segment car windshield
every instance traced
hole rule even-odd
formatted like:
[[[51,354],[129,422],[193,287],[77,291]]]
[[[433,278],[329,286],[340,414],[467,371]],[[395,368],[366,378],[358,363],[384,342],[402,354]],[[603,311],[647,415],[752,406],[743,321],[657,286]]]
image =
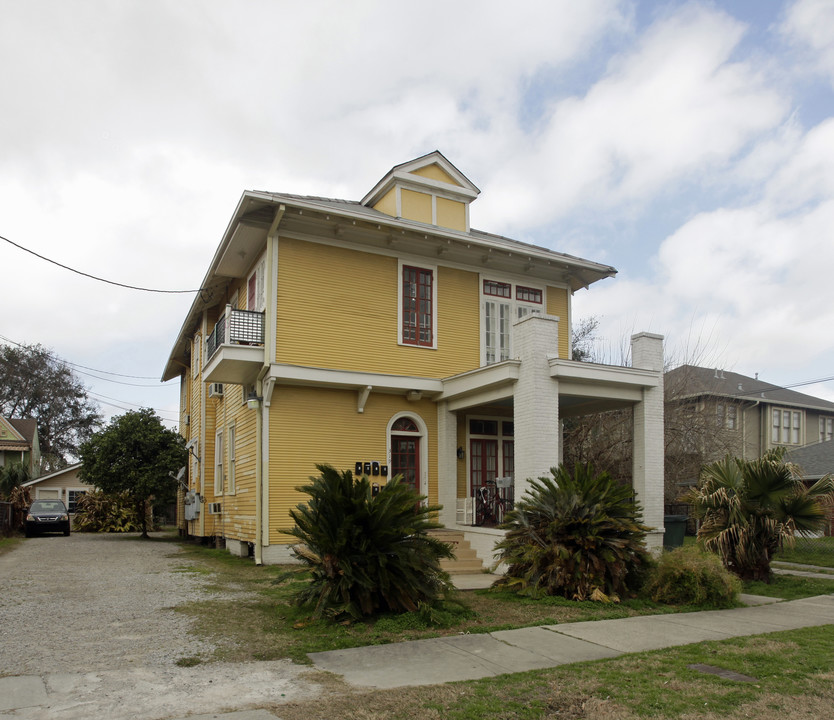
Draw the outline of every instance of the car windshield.
[[[62,501],[57,500],[53,501],[37,501],[33,503],[30,509],[30,512],[65,513],[66,511]]]

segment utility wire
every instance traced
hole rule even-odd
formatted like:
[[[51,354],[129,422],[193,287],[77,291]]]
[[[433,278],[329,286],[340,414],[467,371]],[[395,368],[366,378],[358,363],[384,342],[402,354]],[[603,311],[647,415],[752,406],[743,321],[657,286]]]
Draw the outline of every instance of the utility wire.
[[[117,373],[109,371],[93,368],[70,362],[62,358],[55,356],[57,360],[64,364],[73,368],[82,368],[89,371],[102,374],[133,379],[140,379],[157,380],[157,376],[141,376]],[[98,377],[78,370],[79,374],[86,375],[103,381],[132,386],[141,387],[168,387],[165,383],[158,382],[151,385],[130,383]],[[27,347],[23,344],[15,341],[0,334],[0,340],[22,348]],[[171,384],[177,380],[167,381]]]
[[[154,293],[171,294],[182,294],[202,292],[205,288],[201,288],[186,290],[166,290],[149,288],[121,283],[96,276],[73,268],[46,257],[17,243],[1,235],[0,239],[19,249],[47,262],[74,273],[97,281],[124,288]]]

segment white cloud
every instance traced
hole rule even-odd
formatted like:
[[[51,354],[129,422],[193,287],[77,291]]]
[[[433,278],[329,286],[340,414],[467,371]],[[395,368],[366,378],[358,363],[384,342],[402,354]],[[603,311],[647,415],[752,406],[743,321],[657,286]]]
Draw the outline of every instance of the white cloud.
[[[834,2],[830,0],[798,0],[788,10],[782,31],[797,44],[811,54],[811,62],[818,71],[828,76],[830,82],[834,83],[834,25]]]
[[[513,172],[499,179],[491,188],[503,199],[509,194],[517,204],[517,215],[525,221],[548,222],[584,206],[615,213],[633,212],[648,199],[694,181],[708,185],[715,181],[711,176],[721,171],[753,140],[779,125],[788,110],[787,100],[767,85],[766,79],[752,62],[733,60],[745,27],[725,13],[698,5],[686,5],[658,21],[632,47],[610,61],[608,73],[583,96],[561,100],[552,107],[549,120],[539,136],[528,138],[529,145],[514,163]],[[538,185],[539,192],[528,192],[532,182]],[[513,187],[524,187],[525,193],[513,192]]]
[[[834,226],[834,153],[827,150],[834,144],[834,122],[827,121],[809,131],[798,143],[791,132],[788,142],[795,152],[778,167],[762,193],[762,199],[746,206],[699,213],[663,241],[655,258],[655,277],[619,280],[578,300],[583,314],[604,314],[616,307],[618,316],[633,318],[637,328],[659,331],[669,336],[671,353],[680,355],[679,345],[691,339],[684,335],[692,317],[711,328],[715,341],[728,343],[717,351],[784,377],[807,365],[827,366],[834,347],[834,306],[830,302],[830,268],[834,266],[834,244],[831,233]],[[608,318],[608,332],[616,330]],[[752,372],[748,366],[739,371]]]

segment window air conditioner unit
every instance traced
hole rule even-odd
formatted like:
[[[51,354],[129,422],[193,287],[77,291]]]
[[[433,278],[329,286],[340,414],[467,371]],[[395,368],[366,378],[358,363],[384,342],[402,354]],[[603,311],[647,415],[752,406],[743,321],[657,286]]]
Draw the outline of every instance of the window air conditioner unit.
[[[208,513],[211,515],[218,515],[222,514],[222,506],[220,502],[208,503]]]
[[[190,424],[190,414],[186,414],[185,417],[185,426],[189,426]]]
[[[209,386],[209,398],[214,397],[223,398],[223,383],[211,383]]]

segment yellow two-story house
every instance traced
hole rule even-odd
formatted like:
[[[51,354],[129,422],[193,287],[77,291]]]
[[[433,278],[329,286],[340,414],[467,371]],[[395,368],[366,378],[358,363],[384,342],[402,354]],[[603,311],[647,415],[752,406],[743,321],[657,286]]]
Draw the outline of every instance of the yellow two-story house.
[[[611,267],[470,228],[470,206],[481,191],[438,151],[392,168],[360,202],[247,190],[240,200],[172,350],[162,380],[181,378],[181,429],[190,451],[189,465],[183,474],[182,528],[192,536],[221,539],[234,554],[253,554],[258,564],[290,561],[289,510],[307,497],[296,490],[322,463],[364,474],[380,486],[397,474],[442,509],[440,522],[463,533],[487,564],[501,532],[495,526],[531,478],[543,475],[561,459],[561,418],[617,407],[634,407],[634,489],[643,505],[650,546],[660,545],[663,529],[663,436],[662,337],[645,333],[633,336],[630,369],[570,361],[572,294],[616,273]]]

